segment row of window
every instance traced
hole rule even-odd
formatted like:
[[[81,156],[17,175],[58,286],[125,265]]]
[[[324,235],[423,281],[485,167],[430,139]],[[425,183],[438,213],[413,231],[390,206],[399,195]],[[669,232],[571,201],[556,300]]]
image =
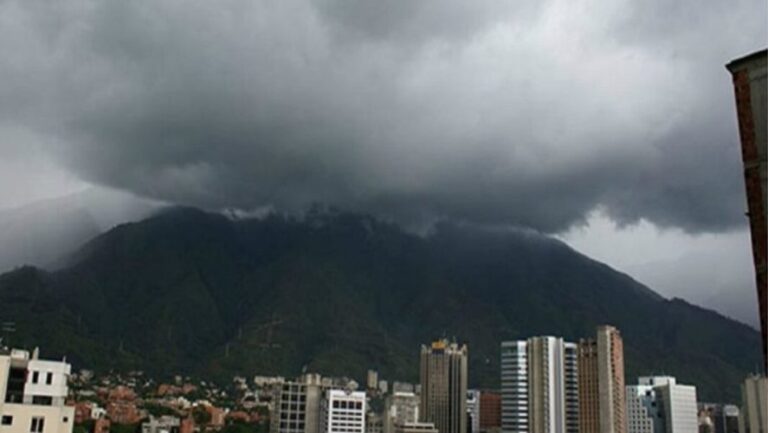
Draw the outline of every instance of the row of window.
[[[362,402],[358,401],[344,401],[334,400],[333,403],[333,408],[340,409],[354,409],[361,410],[362,408]]]
[[[32,383],[34,384],[38,384],[40,379],[40,371],[33,371],[32,374]],[[47,385],[51,385],[52,383],[53,377],[53,373],[52,372],[48,372],[46,373],[45,384]]]
[[[43,433],[45,421],[44,417],[32,417],[31,420],[29,433]],[[9,426],[13,425],[13,415],[3,415],[0,418],[0,425],[5,426]],[[65,423],[69,421],[67,417],[63,417],[62,421]]]

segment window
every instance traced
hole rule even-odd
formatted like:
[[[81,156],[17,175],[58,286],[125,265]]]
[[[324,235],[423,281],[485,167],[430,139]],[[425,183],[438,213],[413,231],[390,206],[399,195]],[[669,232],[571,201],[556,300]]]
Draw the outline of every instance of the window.
[[[52,397],[50,396],[40,396],[36,395],[32,397],[32,404],[38,405],[51,406],[52,404]]]
[[[51,385],[52,384],[53,374],[52,372],[47,372],[46,377],[46,383],[47,385]]]
[[[13,419],[13,417],[9,415],[3,415],[1,421],[0,420],[0,425],[12,425]]]
[[[33,384],[37,384],[39,380],[39,372],[34,370],[32,378],[32,382]]]
[[[68,422],[68,417],[64,416],[66,417],[63,417],[63,422],[66,423]]]
[[[42,433],[44,428],[44,418],[42,417],[33,417],[31,421],[30,433]]]

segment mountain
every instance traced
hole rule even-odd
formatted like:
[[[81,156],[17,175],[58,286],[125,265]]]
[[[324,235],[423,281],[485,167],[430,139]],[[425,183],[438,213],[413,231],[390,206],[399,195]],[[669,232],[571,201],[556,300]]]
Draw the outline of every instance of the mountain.
[[[700,398],[707,401],[738,401],[738,383],[759,361],[759,335],[754,329],[678,299],[667,300],[631,278],[582,255],[561,242],[527,230],[494,230],[440,223],[428,236],[414,236],[391,224],[363,215],[316,211],[300,219],[274,215],[259,219],[235,219],[187,208],[175,208],[137,223],[123,224],[93,239],[75,254],[69,267],[50,273],[28,266],[0,276],[0,321],[16,321],[15,344],[39,345],[51,355],[65,354],[78,366],[96,368],[141,368],[155,374],[191,373],[223,378],[233,374],[298,374],[304,368],[329,374],[349,374],[360,379],[368,368],[378,369],[385,379],[417,380],[419,345],[445,334],[468,343],[470,351],[470,384],[479,387],[498,387],[500,341],[537,335],[559,335],[573,341],[593,335],[597,324],[615,324],[623,333],[628,383],[640,374],[665,373],[698,386]]]

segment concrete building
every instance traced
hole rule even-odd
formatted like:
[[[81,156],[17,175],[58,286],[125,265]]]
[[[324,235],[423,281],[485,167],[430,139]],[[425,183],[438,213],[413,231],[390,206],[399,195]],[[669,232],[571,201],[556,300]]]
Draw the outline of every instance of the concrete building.
[[[434,423],[428,422],[414,422],[412,423],[408,423],[395,426],[395,433],[439,433],[438,429],[435,427]]]
[[[294,381],[288,381],[274,385],[273,406],[273,412],[270,418],[270,433],[321,433],[320,409],[323,396],[328,387],[324,384],[321,376],[317,374],[306,374]]]
[[[420,421],[433,423],[440,433],[467,433],[466,403],[467,383],[467,345],[460,346],[456,343],[451,343],[444,339],[433,342],[430,346],[422,346],[421,351],[420,373],[421,385],[421,404]]]
[[[579,419],[580,427],[580,433],[626,433],[623,343],[619,330],[611,326],[599,326],[595,339],[583,339],[579,342],[578,355]]]
[[[764,374],[768,374],[768,203],[766,198],[768,194],[767,180],[768,176],[768,152],[766,124],[768,117],[768,109],[766,100],[768,68],[768,50],[763,50],[732,61],[726,67],[732,74],[744,172],[748,213],[752,241],[753,259],[755,268],[764,360]]]
[[[335,389],[330,389],[325,392],[322,408],[322,432],[327,433],[365,433],[366,429],[366,421],[365,416],[367,411],[366,396],[366,392],[358,391]]]
[[[675,377],[663,376],[641,377],[636,385],[626,387],[627,411],[627,433],[698,433],[696,390],[694,386],[677,384]]]
[[[579,426],[578,415],[578,385],[577,344],[565,342],[560,338],[546,336],[513,342],[503,342],[501,346],[501,430],[505,433],[578,433]]]
[[[0,401],[0,433],[72,433],[74,421],[74,407],[65,405],[68,389],[67,381],[71,372],[71,366],[65,362],[39,360],[37,348],[30,357],[30,352],[19,350],[11,350],[0,348],[0,395],[4,397]]]
[[[480,432],[485,433],[499,433],[501,426],[501,396],[499,392],[485,391],[481,391],[480,398],[480,411],[479,424]]]
[[[741,433],[768,433],[768,377],[753,376],[746,379],[742,385],[742,406],[739,421],[739,429]]]
[[[177,417],[167,415],[158,417],[150,416],[149,420],[141,424],[142,433],[180,433],[180,419]]]
[[[396,425],[401,425],[418,422],[419,418],[420,397],[411,392],[396,392],[385,399],[385,414],[383,422],[384,433],[393,433]]]
[[[480,390],[468,390],[467,393],[466,403],[467,411],[467,425],[469,433],[479,433],[480,404]]]

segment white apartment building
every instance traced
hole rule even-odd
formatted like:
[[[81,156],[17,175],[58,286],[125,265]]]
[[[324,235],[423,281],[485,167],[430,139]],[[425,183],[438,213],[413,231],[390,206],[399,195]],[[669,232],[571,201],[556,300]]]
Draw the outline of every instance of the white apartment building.
[[[696,390],[694,386],[678,384],[674,377],[666,376],[639,377],[638,385],[626,386],[627,410],[627,433],[698,433],[697,403]]]
[[[74,407],[64,405],[68,392],[67,382],[71,371],[71,366],[65,362],[38,360],[37,349],[30,355],[29,351],[0,349],[0,421],[0,433],[72,433],[74,421]]]
[[[565,342],[561,338],[546,336],[511,342],[503,342],[501,346],[501,428],[504,433],[578,433],[578,397],[577,344]]]
[[[323,433],[365,433],[366,429],[366,423],[365,416],[367,408],[366,401],[366,393],[361,391],[356,391],[336,389],[331,389],[326,391],[322,412],[323,428]]]

